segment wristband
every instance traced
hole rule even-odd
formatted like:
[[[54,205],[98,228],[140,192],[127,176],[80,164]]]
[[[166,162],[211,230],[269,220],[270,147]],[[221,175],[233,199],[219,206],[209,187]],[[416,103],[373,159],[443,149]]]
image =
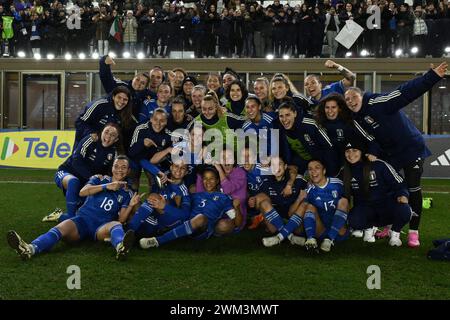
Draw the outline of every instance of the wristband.
[[[107,184],[102,184],[102,191],[107,191]]]
[[[344,70],[344,67],[340,65],[340,66],[336,69],[340,72]]]

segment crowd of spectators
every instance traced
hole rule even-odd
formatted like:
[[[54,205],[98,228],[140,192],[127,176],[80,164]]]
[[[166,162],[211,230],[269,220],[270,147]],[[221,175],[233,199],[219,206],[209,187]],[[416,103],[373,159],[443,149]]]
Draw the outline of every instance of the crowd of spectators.
[[[194,0],[166,2],[162,0],[58,0],[51,1],[39,0],[0,0],[1,57],[12,57],[22,50],[26,55],[51,53],[61,57],[67,52],[92,54],[96,52],[100,55],[113,51],[119,54],[128,51],[133,57],[140,51],[147,57],[170,57],[170,53],[193,51],[196,57],[265,57],[268,53],[280,58],[285,55],[293,57],[344,57],[348,51],[358,54],[364,49],[370,56],[383,57],[393,56],[401,48],[404,56],[428,56],[439,57],[444,54],[444,48],[450,46],[450,3],[446,0],[318,0],[292,1],[291,5],[281,4],[279,0],[269,1],[241,0]],[[350,18],[365,30],[349,50],[334,40]],[[374,6],[379,7],[381,15],[381,25],[369,30],[366,23],[373,11]],[[410,53],[413,46],[419,49]]]

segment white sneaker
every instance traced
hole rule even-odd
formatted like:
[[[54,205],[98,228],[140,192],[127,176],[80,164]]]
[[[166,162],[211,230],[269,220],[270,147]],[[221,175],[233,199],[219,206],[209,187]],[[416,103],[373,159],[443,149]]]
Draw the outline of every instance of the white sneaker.
[[[331,240],[327,238],[325,238],[322,242],[320,248],[322,251],[326,252],[330,252],[331,248],[334,244],[335,243]]]
[[[358,238],[362,238],[364,234],[363,230],[354,230],[351,235],[354,237]]]
[[[302,237],[291,234],[291,235],[288,236],[288,238],[291,244],[294,245],[305,246],[306,240],[306,238],[304,237]]]
[[[391,237],[390,235],[389,245],[391,246],[395,246],[400,247],[402,244],[402,242],[400,238],[400,234],[399,232],[391,231]]]
[[[266,247],[271,247],[280,244],[281,242],[278,236],[272,236],[270,237],[266,237],[262,239],[263,245]]]
[[[34,253],[34,251],[32,245],[27,243],[23,240],[21,238],[16,232],[11,230],[12,231],[8,231],[7,236],[7,241],[10,247],[14,249],[22,259],[23,260],[27,260],[31,258]]]
[[[139,243],[140,243],[141,248],[146,249],[153,247],[157,247],[160,245],[155,237],[150,237],[152,238],[144,238],[140,239]]]
[[[364,230],[364,234],[363,241],[365,242],[374,243],[376,241],[375,237],[375,233],[377,229],[376,227],[372,227]]]
[[[318,245],[317,244],[317,240],[314,238],[309,238],[311,239],[307,239],[305,243],[305,246],[307,250],[313,250],[317,249]]]
[[[56,208],[53,212],[49,214],[42,219],[42,222],[57,222],[63,213],[62,209],[58,208]]]

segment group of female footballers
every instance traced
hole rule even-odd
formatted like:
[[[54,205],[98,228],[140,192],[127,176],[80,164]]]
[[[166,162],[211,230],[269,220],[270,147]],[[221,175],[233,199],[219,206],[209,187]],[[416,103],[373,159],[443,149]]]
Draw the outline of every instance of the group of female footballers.
[[[66,212],[57,209],[42,220],[58,224],[28,244],[14,230],[7,233],[7,242],[24,259],[49,250],[60,240],[73,241],[88,239],[111,242],[118,260],[124,258],[138,238],[141,249],[154,248],[181,237],[189,236],[199,239],[241,232],[245,228],[263,227],[269,235],[261,240],[265,247],[277,245],[287,238],[291,244],[303,246],[308,250],[329,252],[334,244],[353,236],[362,238],[366,242],[375,242],[377,238],[388,238],[389,246],[401,246],[400,231],[409,223],[407,242],[410,247],[419,247],[419,226],[422,206],[421,179],[423,161],[430,153],[421,134],[401,109],[425,93],[444,77],[448,66],[445,62],[388,93],[370,93],[353,86],[355,74],[329,59],[324,66],[335,69],[343,75],[342,80],[323,87],[318,75],[308,75],[304,81],[307,96],[300,94],[285,74],[275,74],[271,80],[262,77],[253,82],[252,95],[235,72],[227,68],[223,74],[210,73],[204,86],[179,67],[166,73],[159,67],[152,68],[149,73],[139,73],[128,83],[114,77],[110,67],[116,63],[108,56],[100,58],[100,77],[107,95],[88,104],[76,120],[76,134],[72,154],[58,169],[55,175],[56,185],[63,191],[66,201]],[[212,129],[225,137],[230,135],[230,129],[242,129],[246,136],[233,135],[216,150],[211,151],[211,141],[205,138]],[[149,186],[148,196],[138,193],[142,170],[146,175]],[[266,153],[249,142],[253,139],[259,142],[268,140]]]

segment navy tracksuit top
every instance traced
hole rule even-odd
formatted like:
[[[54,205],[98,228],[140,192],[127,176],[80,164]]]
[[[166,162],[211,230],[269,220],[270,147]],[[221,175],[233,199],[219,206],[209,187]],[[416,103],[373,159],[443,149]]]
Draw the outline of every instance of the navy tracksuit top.
[[[401,109],[431,89],[441,79],[432,69],[422,76],[409,81],[403,84],[393,91],[387,94],[364,93],[361,110],[353,115],[354,120],[366,131],[373,136],[383,151],[382,158],[385,159],[397,169],[399,169],[413,162],[419,158],[423,159],[432,154],[426,146],[421,133]]]
[[[370,162],[369,187],[369,199],[364,198],[363,175],[363,163],[359,162],[350,166],[351,170],[351,187],[355,205],[363,205],[376,206],[386,202],[386,198],[394,196],[396,198],[400,196],[404,196],[409,197],[409,194],[401,176],[397,173],[393,167],[383,160],[375,160],[374,162]]]

